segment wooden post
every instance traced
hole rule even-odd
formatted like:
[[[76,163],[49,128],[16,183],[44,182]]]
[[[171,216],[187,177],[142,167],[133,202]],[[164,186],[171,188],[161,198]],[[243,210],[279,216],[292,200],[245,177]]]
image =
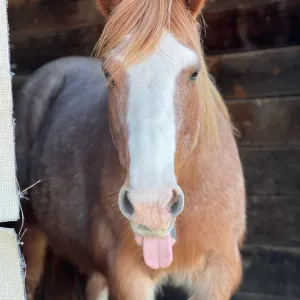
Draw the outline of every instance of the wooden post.
[[[14,131],[12,115],[12,94],[10,66],[9,51],[9,44],[7,14],[7,1],[1,0],[0,3],[0,223],[10,221],[17,221],[19,218],[19,200],[16,183],[15,160],[14,135]],[[25,298],[22,268],[20,263],[21,259],[19,248],[19,244],[17,235],[13,229],[4,228],[0,228],[0,299],[11,300],[22,300]]]

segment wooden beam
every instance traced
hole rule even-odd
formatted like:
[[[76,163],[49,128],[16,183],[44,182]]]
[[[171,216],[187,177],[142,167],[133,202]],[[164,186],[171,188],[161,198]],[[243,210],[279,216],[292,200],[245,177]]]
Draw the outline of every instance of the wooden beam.
[[[19,8],[10,8],[9,12],[10,32],[10,38],[12,49],[12,63],[18,66],[18,71],[30,71],[52,59],[68,55],[90,54],[103,29],[103,20],[96,8],[94,1],[79,0],[75,1],[64,1],[51,0],[42,1],[36,5],[24,5]],[[224,0],[214,2],[213,7],[208,6],[204,13],[204,18],[208,26],[204,35],[204,43],[206,54],[212,54],[236,51],[240,51],[283,46],[300,45],[300,36],[298,28],[300,28],[300,0],[254,0],[253,4],[248,1],[230,0],[228,3]]]
[[[300,45],[293,47],[281,48],[266,50],[252,51],[238,54],[236,53],[208,57],[208,63],[211,72],[216,81],[218,87],[223,95],[227,99],[242,99],[268,97],[278,97],[300,95],[300,86],[299,82],[300,74]]]
[[[8,0],[8,7],[9,9],[14,8],[19,8],[25,5],[32,5],[37,3],[41,0]]]
[[[239,100],[227,102],[228,107],[235,125],[240,130],[240,136],[237,140],[240,147],[251,146],[286,146],[290,147],[295,146],[300,146],[300,97],[284,97],[280,98],[268,98]]]
[[[288,149],[284,148],[280,149],[256,149],[258,148],[250,149],[243,148],[239,150],[246,180],[248,194],[253,195],[264,195],[268,196],[275,195],[295,195],[299,196],[300,192],[300,149]]]
[[[52,0],[48,1],[36,0],[32,0],[24,5],[24,0],[17,0],[17,2],[22,2],[23,5],[15,7],[9,7],[8,12],[8,17],[10,28],[12,43],[20,41],[21,42],[31,36],[37,35],[41,37],[55,35],[68,29],[103,25],[104,21],[100,13],[96,7],[96,0],[78,0],[74,1],[70,0],[65,1],[61,0]],[[34,6],[32,2],[36,3]]]
[[[300,37],[299,30],[295,29],[300,27],[300,0],[283,0],[271,1],[267,0],[259,1],[254,0],[248,1],[229,0],[228,2],[217,0],[212,7],[208,6],[207,11],[203,12],[204,19],[208,26],[204,40],[205,49],[208,54],[226,52],[253,50],[263,48],[267,48],[296,45],[300,44]]]
[[[264,293],[260,294],[254,293],[238,293],[231,299],[234,300],[299,300],[298,298],[284,297],[272,295],[265,295]]]
[[[281,246],[300,247],[300,237],[299,233],[300,223],[300,199],[299,195],[291,196],[255,196],[249,195],[247,198],[247,232],[246,245],[261,244],[266,244],[276,246]]]
[[[253,0],[249,1],[245,0],[208,0],[204,9],[204,13],[209,12],[222,11],[229,10],[237,8],[241,9],[242,8],[251,8],[255,7],[260,6],[263,4],[267,4],[280,3],[287,1],[285,0]]]
[[[269,247],[257,246],[248,247],[243,250],[244,268],[244,278],[243,283],[240,289],[240,292],[262,294],[272,296],[272,299],[276,300],[276,297],[282,296],[300,299],[300,284],[299,286],[300,278],[300,254],[299,249],[291,252],[288,248],[278,249]]]
[[[66,56],[79,55],[90,56],[99,37],[102,31],[102,25],[86,27],[81,27],[73,29],[70,29],[63,31],[59,34],[42,35],[34,34],[28,36],[21,41],[15,42],[12,40],[11,54],[12,70],[18,74],[31,72],[50,61],[58,58]]]

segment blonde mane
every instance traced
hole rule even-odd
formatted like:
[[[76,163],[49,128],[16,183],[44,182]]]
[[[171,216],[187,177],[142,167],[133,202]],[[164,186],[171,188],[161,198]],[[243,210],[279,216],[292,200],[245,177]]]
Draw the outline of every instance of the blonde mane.
[[[102,59],[123,42],[126,36],[130,33],[131,37],[130,41],[124,50],[124,63],[125,67],[139,62],[150,56],[155,50],[159,43],[163,33],[167,30],[174,34],[177,39],[184,44],[192,48],[197,52],[202,64],[201,72],[198,77],[197,81],[199,100],[201,103],[201,136],[213,141],[218,141],[217,116],[219,110],[232,127],[229,114],[225,104],[219,92],[210,77],[207,69],[202,48],[200,37],[198,30],[201,26],[192,16],[185,7],[182,0],[123,0],[115,8],[111,14],[105,26],[100,38],[95,47],[94,53],[97,58]],[[111,74],[112,78],[118,71],[116,68]]]

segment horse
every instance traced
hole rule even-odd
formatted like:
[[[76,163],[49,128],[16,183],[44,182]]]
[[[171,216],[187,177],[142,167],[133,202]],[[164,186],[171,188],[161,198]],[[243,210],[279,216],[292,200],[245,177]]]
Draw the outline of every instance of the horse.
[[[201,38],[201,24],[198,19],[206,0],[97,0],[97,5],[105,20],[105,26],[94,49],[94,57],[64,57],[50,62],[35,71],[24,85],[16,103],[16,151],[18,170],[17,176],[21,189],[33,185],[29,190],[29,201],[23,200],[27,231],[25,235],[23,252],[28,266],[26,279],[27,299],[34,299],[35,290],[42,274],[46,246],[50,246],[54,253],[70,262],[87,277],[86,299],[154,300],[157,292],[166,282],[189,291],[189,299],[227,300],[239,289],[243,276],[241,251],[246,233],[246,203],[244,175],[234,134],[234,127],[225,103],[207,69]]]

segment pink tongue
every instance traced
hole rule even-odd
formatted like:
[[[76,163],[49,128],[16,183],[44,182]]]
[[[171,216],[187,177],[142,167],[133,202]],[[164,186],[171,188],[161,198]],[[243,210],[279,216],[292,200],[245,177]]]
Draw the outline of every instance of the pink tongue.
[[[144,260],[147,266],[153,269],[166,268],[170,266],[172,262],[173,258],[172,243],[172,239],[170,233],[168,235],[163,238],[143,238],[143,252]]]

